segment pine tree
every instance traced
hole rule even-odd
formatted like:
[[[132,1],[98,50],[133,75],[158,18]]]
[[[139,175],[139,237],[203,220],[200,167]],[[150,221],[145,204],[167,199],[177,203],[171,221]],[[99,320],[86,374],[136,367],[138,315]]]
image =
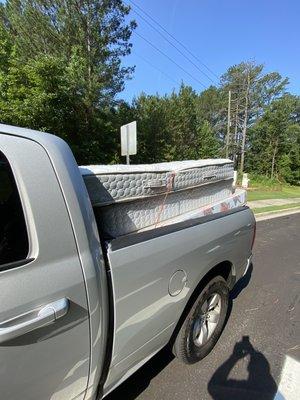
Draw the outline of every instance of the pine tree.
[[[240,156],[240,169],[243,173],[245,161],[245,153],[247,149],[247,130],[259,116],[263,113],[265,108],[269,105],[271,101],[283,94],[288,82],[287,78],[283,79],[279,73],[274,72],[265,74],[263,70],[264,66],[262,64],[258,65],[251,61],[240,63],[229,68],[226,73],[221,76],[221,86],[226,95],[230,89],[233,97],[231,107],[232,112],[231,117],[232,126],[230,146],[233,158]]]
[[[124,87],[125,80],[129,78],[133,71],[133,67],[123,67],[120,60],[131,51],[130,37],[136,22],[127,23],[125,19],[131,9],[120,0],[105,0],[101,1],[83,0],[9,0],[1,7],[0,34],[0,42],[9,38],[10,45],[6,46],[4,59],[7,56],[7,63],[1,62],[0,71],[2,78],[0,100],[5,105],[0,116],[2,121],[54,132],[67,139],[72,146],[78,161],[83,162],[90,160],[107,161],[111,155],[106,145],[110,140],[109,136],[111,127],[107,117],[110,113],[110,109],[116,104],[116,96]]]
[[[300,157],[300,126],[297,121],[298,115],[296,111],[296,107],[299,102],[299,98],[290,95],[286,95],[281,98],[272,101],[260,119],[251,130],[250,135],[250,158],[248,166],[257,173],[264,174],[271,178],[278,178],[293,183],[299,182],[299,173],[300,165],[299,161]]]

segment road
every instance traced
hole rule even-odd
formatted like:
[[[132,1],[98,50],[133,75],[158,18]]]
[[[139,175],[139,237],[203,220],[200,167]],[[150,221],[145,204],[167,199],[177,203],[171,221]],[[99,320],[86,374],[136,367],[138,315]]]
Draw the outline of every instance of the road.
[[[232,292],[232,307],[230,316],[222,335],[212,353],[199,363],[190,366],[184,365],[175,359],[164,349],[110,395],[106,400],[177,400],[181,399],[196,400],[264,400],[273,399],[280,381],[284,382],[282,369],[286,358],[300,359],[299,301],[300,295],[300,213],[289,216],[264,221],[257,223],[257,233],[254,254],[253,267]],[[275,400],[294,400],[294,382],[287,382],[287,390],[290,390],[290,395],[277,395]],[[293,371],[288,373],[288,379],[293,379]]]

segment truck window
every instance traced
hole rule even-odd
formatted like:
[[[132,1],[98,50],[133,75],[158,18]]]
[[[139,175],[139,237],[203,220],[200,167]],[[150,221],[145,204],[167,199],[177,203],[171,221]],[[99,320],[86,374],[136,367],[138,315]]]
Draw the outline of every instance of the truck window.
[[[29,245],[25,219],[20,198],[14,177],[11,168],[7,159],[1,151],[0,154],[0,270],[4,269],[4,265],[26,259],[29,251]]]

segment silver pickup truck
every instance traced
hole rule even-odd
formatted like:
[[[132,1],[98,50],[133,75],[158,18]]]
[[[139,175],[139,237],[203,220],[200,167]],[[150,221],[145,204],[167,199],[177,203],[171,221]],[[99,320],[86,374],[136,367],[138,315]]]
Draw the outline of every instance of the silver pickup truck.
[[[229,291],[249,266],[255,231],[255,220],[251,211],[245,206],[230,211],[144,232],[128,235],[109,241],[102,240],[84,182],[68,144],[56,136],[11,126],[0,125],[0,400],[42,400],[101,399],[133,373],[162,348],[168,345],[179,359],[186,363],[193,363],[206,356],[216,343],[224,327],[228,305]]]

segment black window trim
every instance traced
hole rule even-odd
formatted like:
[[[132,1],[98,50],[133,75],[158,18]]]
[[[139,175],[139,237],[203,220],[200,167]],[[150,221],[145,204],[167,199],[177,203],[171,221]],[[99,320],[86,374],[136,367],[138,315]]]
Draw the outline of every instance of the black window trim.
[[[28,217],[27,215],[23,197],[21,192],[19,183],[14,170],[13,164],[10,159],[4,151],[0,147],[0,153],[2,153],[4,157],[7,161],[9,165],[16,187],[20,201],[21,206],[24,219],[25,226],[27,234],[28,247],[28,251],[26,257],[26,258],[10,262],[11,263],[0,264],[0,272],[5,271],[27,265],[28,264],[35,260],[35,258],[30,256],[32,253],[32,244],[31,240],[32,240],[30,232],[30,227],[28,221]]]
[[[35,258],[25,258],[27,259],[18,260],[13,262],[0,265],[0,273],[4,271],[6,271],[15,268],[19,267],[24,266],[35,260]]]

